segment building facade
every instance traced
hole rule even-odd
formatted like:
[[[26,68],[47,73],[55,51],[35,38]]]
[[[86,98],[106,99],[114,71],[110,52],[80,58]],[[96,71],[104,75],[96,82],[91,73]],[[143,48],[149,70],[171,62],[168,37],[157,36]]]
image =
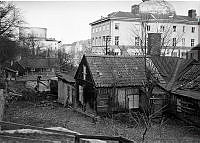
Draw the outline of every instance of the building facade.
[[[185,53],[200,42],[200,37],[199,35],[200,31],[199,24],[198,20],[196,16],[196,10],[188,10],[188,16],[177,15],[173,6],[169,3],[165,1],[155,0],[149,0],[143,2],[138,5],[133,5],[131,11],[132,12],[124,12],[120,11],[111,13],[106,17],[102,17],[94,22],[90,23],[91,27],[91,32],[92,52],[95,54],[104,54],[107,52],[111,52],[116,55],[121,55],[125,51],[130,55],[135,55],[142,54],[141,46],[145,46],[145,42],[147,45],[147,37],[148,33],[161,33],[161,42],[162,54],[169,56],[186,57]]]

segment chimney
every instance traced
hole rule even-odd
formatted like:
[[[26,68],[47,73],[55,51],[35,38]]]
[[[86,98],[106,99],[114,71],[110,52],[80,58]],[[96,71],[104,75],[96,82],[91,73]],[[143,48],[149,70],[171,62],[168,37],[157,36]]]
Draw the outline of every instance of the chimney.
[[[196,10],[192,9],[190,10],[188,10],[188,16],[192,18],[196,18],[197,14],[196,15]]]
[[[139,5],[132,5],[131,8],[131,13],[135,14],[139,14]]]
[[[160,56],[161,54],[161,33],[148,33],[148,42],[147,47],[148,45],[147,50],[147,54],[149,55],[153,55]]]

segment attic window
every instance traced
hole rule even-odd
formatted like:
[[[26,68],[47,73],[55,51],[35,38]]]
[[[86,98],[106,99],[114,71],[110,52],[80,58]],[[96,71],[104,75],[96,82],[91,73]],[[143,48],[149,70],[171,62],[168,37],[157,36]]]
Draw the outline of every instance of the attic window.
[[[86,66],[83,65],[83,80],[86,80],[86,73],[87,75],[86,70]]]

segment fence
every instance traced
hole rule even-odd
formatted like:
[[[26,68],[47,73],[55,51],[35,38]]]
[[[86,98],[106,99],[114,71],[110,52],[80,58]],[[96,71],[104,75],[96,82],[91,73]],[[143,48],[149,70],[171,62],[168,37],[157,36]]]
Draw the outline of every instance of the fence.
[[[72,132],[61,131],[59,130],[48,129],[40,127],[38,127],[27,125],[19,124],[10,122],[0,121],[0,126],[11,126],[19,128],[28,129],[30,129],[42,131],[53,133],[57,135],[65,136],[66,138],[73,139],[74,142],[76,143],[80,143],[81,141],[81,139],[94,139],[106,141],[116,141],[120,143],[134,143],[134,141],[130,140],[127,139],[120,136],[113,137],[109,136],[100,136],[84,135]],[[0,134],[0,141],[5,138],[6,139],[10,138],[9,139],[13,138],[15,140],[20,140],[21,142],[25,141],[25,142],[29,141],[30,142],[54,142],[50,140],[38,140],[30,138],[26,138],[10,136]]]

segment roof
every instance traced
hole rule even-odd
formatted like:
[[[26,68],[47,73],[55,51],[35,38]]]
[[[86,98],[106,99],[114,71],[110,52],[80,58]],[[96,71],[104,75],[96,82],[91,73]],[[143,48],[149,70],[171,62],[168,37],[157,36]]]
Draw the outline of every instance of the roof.
[[[8,71],[15,73],[17,73],[17,71],[7,67],[5,67],[5,70]]]
[[[143,85],[146,81],[145,71],[144,62],[144,57],[139,56],[135,57],[131,57],[113,56],[108,56],[90,55],[86,55],[88,56],[84,56],[87,62],[92,76],[96,86],[99,87],[121,86],[128,86]]]
[[[200,43],[196,45],[196,46],[191,49],[192,50],[200,50]]]
[[[90,24],[90,25],[94,25],[98,23],[107,21],[112,19],[121,20],[119,19],[128,20],[134,20],[139,19],[142,17],[138,14],[133,14],[132,12],[128,12],[118,11],[117,12],[113,12],[107,15],[107,17],[102,17],[99,19],[91,23]],[[188,16],[179,15],[175,15],[172,20],[172,22],[170,19],[170,22],[178,23],[182,22],[180,23],[187,23],[198,24],[198,19],[196,18],[192,18]],[[169,18],[165,17],[160,17],[162,18],[157,17],[156,16],[149,15],[150,16],[149,19],[155,20],[155,17],[156,17],[156,22],[158,20],[168,20],[165,22],[169,22]]]
[[[54,58],[22,58],[19,62],[19,64],[25,68],[49,68],[58,67],[58,60]]]
[[[187,90],[175,90],[177,91],[173,91],[172,93],[187,97],[188,97],[195,99],[200,100],[200,93],[195,91]]]
[[[75,83],[74,77],[64,73],[61,73],[57,74],[57,77],[60,79],[69,83]]]
[[[169,82],[171,80],[176,68],[177,68],[178,62],[179,60],[183,60],[177,57],[160,56],[153,56],[151,57],[152,61],[157,68],[159,72],[163,77],[166,82]]]

